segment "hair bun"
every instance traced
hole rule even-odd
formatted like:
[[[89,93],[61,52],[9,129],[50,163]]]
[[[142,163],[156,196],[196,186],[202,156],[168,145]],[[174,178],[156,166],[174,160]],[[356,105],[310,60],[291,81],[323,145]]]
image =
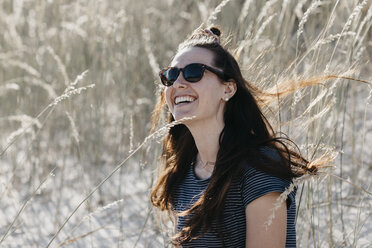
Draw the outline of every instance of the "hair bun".
[[[190,44],[199,44],[216,43],[220,43],[220,37],[222,33],[219,27],[214,25],[212,25],[207,28],[203,25],[205,24],[203,22],[198,28],[194,30],[192,34],[188,37],[186,41],[180,44],[178,49],[180,49],[185,46],[187,42],[191,42],[187,46],[193,46]]]
[[[210,31],[215,35],[219,37],[221,36],[221,32],[219,28],[215,26],[211,26],[213,27],[210,27]]]

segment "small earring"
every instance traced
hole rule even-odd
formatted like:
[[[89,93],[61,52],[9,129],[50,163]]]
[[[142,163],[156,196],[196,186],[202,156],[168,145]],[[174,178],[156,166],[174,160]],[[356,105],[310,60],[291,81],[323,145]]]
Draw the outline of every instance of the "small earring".
[[[229,99],[227,96],[226,98],[223,99],[227,102]]]

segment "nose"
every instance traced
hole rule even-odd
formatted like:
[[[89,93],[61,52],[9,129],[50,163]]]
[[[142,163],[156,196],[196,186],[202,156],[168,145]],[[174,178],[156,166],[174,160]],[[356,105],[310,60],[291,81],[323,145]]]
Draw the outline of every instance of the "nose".
[[[173,87],[178,88],[186,88],[188,86],[188,82],[184,79],[183,74],[184,73],[180,71],[180,72],[176,80],[175,82],[174,80]]]

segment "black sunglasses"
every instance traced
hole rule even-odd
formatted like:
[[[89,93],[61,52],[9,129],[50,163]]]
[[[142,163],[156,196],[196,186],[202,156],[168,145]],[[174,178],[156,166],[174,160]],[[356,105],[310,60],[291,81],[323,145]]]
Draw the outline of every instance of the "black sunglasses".
[[[201,80],[204,74],[205,69],[206,69],[212,72],[222,79],[226,81],[226,75],[222,72],[209,66],[199,63],[193,63],[188,65],[183,68],[169,67],[164,69],[159,72],[159,74],[161,81],[164,86],[172,86],[173,84],[177,79],[181,70],[185,80],[192,83],[197,82]]]

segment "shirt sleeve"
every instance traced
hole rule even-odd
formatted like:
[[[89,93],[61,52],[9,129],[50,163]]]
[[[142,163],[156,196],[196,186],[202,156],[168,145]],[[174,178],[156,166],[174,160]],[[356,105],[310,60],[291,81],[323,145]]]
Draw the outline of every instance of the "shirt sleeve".
[[[250,203],[256,199],[266,194],[273,192],[278,192],[282,193],[290,186],[291,182],[290,180],[282,179],[268,174],[264,172],[258,170],[252,167],[250,167],[245,170],[243,177],[242,188],[242,195],[244,207],[245,207]],[[293,192],[289,194],[286,202],[287,204],[287,210],[291,204],[295,200]]]
[[[283,179],[266,173],[258,170],[251,166],[247,165],[244,171],[242,187],[243,200],[244,208],[250,203],[260,197],[269,193],[274,192],[278,192],[282,193],[291,185],[292,181],[291,179]],[[260,149],[261,151],[275,160],[279,160],[280,158],[279,154],[271,148],[267,147],[261,147]],[[295,203],[295,198],[296,196],[294,190],[288,195],[287,202],[287,209],[290,209],[291,203]]]

